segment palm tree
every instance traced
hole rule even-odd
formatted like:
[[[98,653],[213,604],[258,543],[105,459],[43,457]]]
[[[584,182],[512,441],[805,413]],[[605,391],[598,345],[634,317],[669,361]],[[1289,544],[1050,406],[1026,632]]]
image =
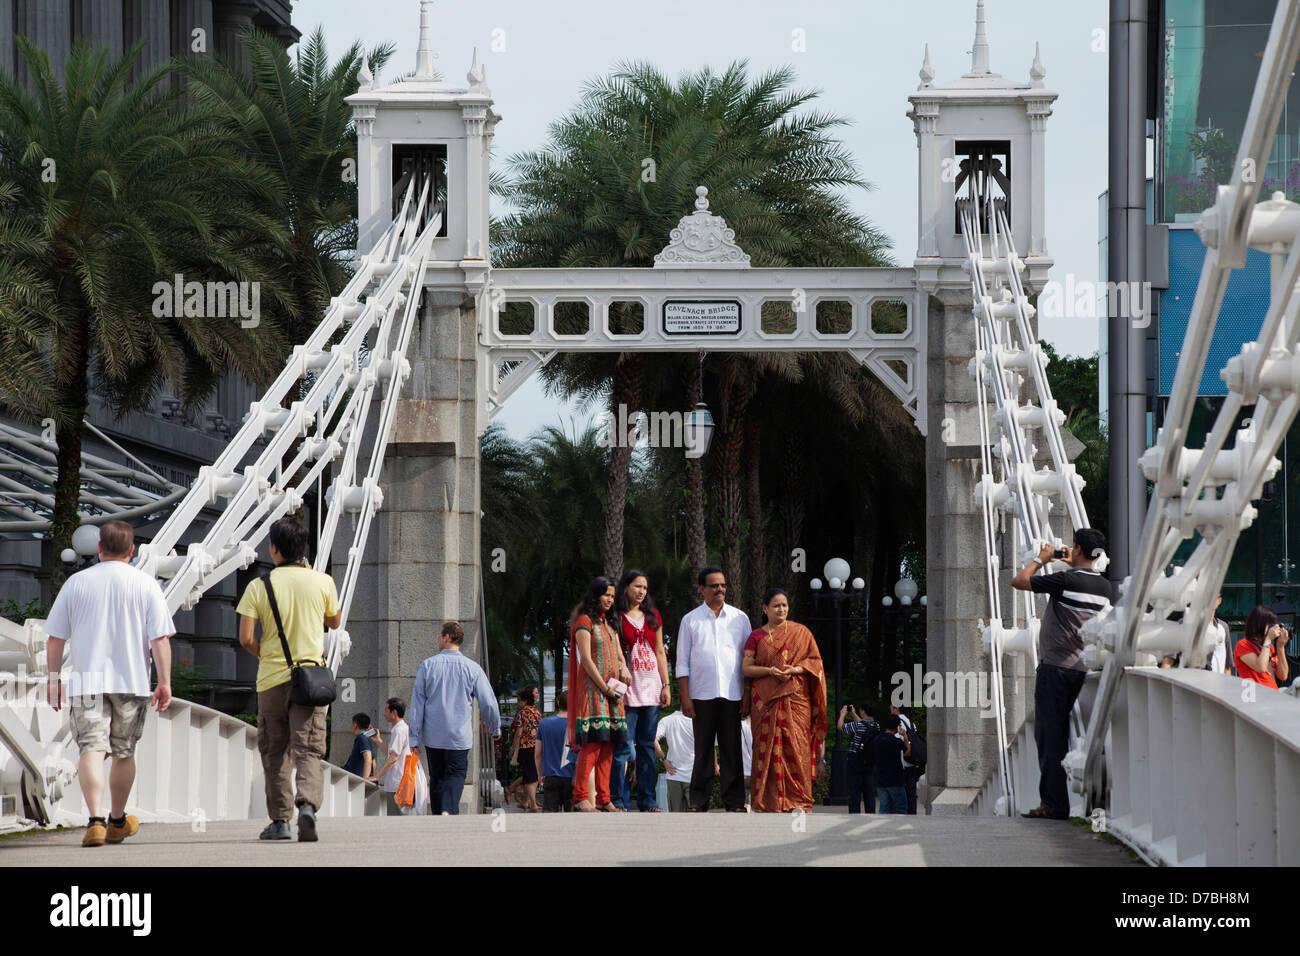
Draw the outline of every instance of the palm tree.
[[[58,308],[50,282],[32,262],[42,251],[40,231],[32,224],[17,218],[8,211],[16,199],[16,188],[9,184],[0,184],[0,353],[6,357],[0,364],[0,405],[7,413],[26,421],[38,421],[54,411],[49,385],[52,375],[42,350],[41,329],[46,317],[57,317]]]
[[[141,43],[117,60],[81,41],[69,53],[63,85],[53,75],[47,55],[20,37],[16,42],[31,75],[31,93],[9,75],[0,75],[0,178],[15,188],[0,204],[0,214],[39,232],[41,247],[19,261],[52,290],[58,307],[44,315],[40,333],[51,377],[58,449],[53,528],[55,556],[67,545],[78,524],[82,431],[92,383],[117,413],[145,407],[164,382],[191,408],[200,403],[228,367],[256,381],[268,378],[283,351],[274,316],[284,308],[278,272],[264,269],[260,251],[280,238],[276,224],[237,200],[251,189],[267,188],[266,180],[202,109],[182,109],[178,94],[167,89],[171,64],[155,69],[132,85],[128,79]],[[177,273],[217,281],[260,282],[263,317],[259,327],[245,330],[237,319],[154,315],[154,284]],[[56,560],[52,569],[55,587],[62,583],[62,569]]]
[[[680,217],[691,208],[697,185],[708,184],[712,207],[724,215],[757,265],[882,264],[886,241],[881,233],[848,210],[841,190],[866,187],[844,147],[830,135],[844,120],[818,112],[797,113],[818,94],[814,91],[790,91],[794,71],[784,67],[751,80],[743,60],[718,73],[706,67],[673,83],[650,64],[620,64],[612,75],[589,84],[577,109],[551,126],[551,144],[542,150],[510,157],[511,172],[494,186],[518,210],[497,223],[496,250],[502,264],[520,266],[649,266]],[[739,580],[738,547],[742,523],[739,469],[745,410],[759,373],[786,374],[798,364],[790,357],[769,355],[748,360],[724,356],[718,504],[723,531],[723,564],[732,580]],[[612,411],[623,401],[631,412],[671,398],[648,386],[649,379],[670,383],[675,395],[684,360],[655,357],[645,362],[628,356],[559,356],[543,371],[548,384],[566,395],[610,392]],[[622,567],[622,529],[617,525],[626,490],[625,455],[615,459],[607,495],[606,568]],[[668,367],[662,374],[648,370],[662,362]],[[692,504],[702,504],[702,494],[692,494]]]
[[[346,97],[356,92],[363,58],[361,44],[355,43],[331,67],[320,27],[299,48],[294,61],[277,39],[254,28],[244,38],[250,71],[215,56],[188,62],[189,94],[197,104],[211,112],[218,126],[267,172],[265,182],[250,190],[245,201],[268,219],[284,225],[283,237],[274,250],[288,282],[294,317],[288,332],[292,342],[302,342],[349,277],[347,264],[357,240],[357,191],[355,175],[348,176],[348,162],[355,171],[356,138]],[[377,72],[393,54],[391,44],[368,51],[369,64]]]

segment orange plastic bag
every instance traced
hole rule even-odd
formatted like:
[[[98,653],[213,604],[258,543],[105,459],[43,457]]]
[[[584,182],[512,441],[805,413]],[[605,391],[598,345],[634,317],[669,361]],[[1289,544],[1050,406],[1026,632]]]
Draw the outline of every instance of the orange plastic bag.
[[[406,755],[403,770],[403,774],[394,798],[396,803],[400,806],[410,806],[414,804],[416,785],[416,776],[419,764],[419,756],[412,752]]]

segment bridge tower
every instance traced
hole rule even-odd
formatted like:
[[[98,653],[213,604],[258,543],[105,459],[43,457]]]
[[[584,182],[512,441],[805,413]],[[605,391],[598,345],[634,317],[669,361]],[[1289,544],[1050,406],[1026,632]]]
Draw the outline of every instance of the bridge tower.
[[[438,650],[437,638],[444,621],[459,621],[466,631],[463,653],[484,664],[486,652],[478,628],[481,607],[477,373],[478,300],[488,273],[488,157],[493,128],[499,120],[476,53],[464,83],[447,82],[436,75],[430,32],[430,1],[422,0],[416,73],[380,87],[365,64],[359,92],[350,97],[358,135],[359,255],[368,253],[398,212],[407,184],[414,175],[435,183],[428,216],[442,213],[443,223],[433,243],[420,317],[407,355],[413,372],[401,399],[383,473],[385,500],[375,517],[351,614],[352,650],[339,675],[355,680],[357,709],[380,714],[389,695],[409,700],[418,663]],[[477,806],[477,750],[473,751],[463,806]],[[347,729],[336,724],[333,752],[346,752]]]
[[[947,675],[991,672],[977,624],[988,617],[981,509],[971,494],[978,479],[979,439],[975,384],[969,365],[975,350],[975,325],[965,243],[960,231],[957,202],[976,182],[1007,205],[1014,238],[1026,267],[1021,279],[1032,298],[1043,289],[1051,263],[1045,238],[1045,126],[1057,95],[1043,87],[1045,73],[1037,51],[1025,83],[991,72],[983,0],[978,1],[970,71],[953,81],[938,84],[927,45],[917,91],[908,97],[918,146],[918,248],[914,265],[919,286],[929,295],[927,365],[927,669]],[[976,706],[946,707],[928,710],[930,738],[927,773],[933,813],[964,813],[997,765],[995,722]],[[1032,701],[1033,675],[1022,658],[1005,668],[1008,727],[1020,726]],[[1006,548],[999,558],[1005,587],[1019,557]]]

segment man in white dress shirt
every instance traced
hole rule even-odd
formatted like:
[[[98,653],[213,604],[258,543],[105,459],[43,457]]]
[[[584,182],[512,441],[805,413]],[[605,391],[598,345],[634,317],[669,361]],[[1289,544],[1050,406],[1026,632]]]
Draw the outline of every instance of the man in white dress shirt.
[[[691,780],[689,811],[707,811],[714,775],[714,748],[716,739],[719,757],[721,797],[728,812],[745,812],[745,790],[742,763],[742,740],[740,710],[743,682],[741,669],[745,644],[753,630],[746,614],[726,602],[726,577],[721,568],[710,566],[701,570],[698,581],[704,603],[683,617],[678,633],[676,670],[682,701],[681,712],[694,720],[695,759]]]

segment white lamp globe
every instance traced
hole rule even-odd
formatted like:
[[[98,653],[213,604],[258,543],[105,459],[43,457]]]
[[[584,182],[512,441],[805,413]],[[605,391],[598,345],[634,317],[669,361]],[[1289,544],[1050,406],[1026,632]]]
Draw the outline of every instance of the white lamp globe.
[[[882,605],[887,608],[893,606],[893,598],[888,595],[882,596]]]
[[[917,583],[908,576],[899,580],[894,587],[894,594],[902,603],[909,604],[917,597],[919,590]]]
[[[60,555],[61,561],[66,564],[74,564],[77,560],[77,554],[75,550],[71,548],[64,548]]]
[[[84,558],[96,555],[100,538],[100,528],[94,525],[84,524],[75,530],[72,536],[72,546],[76,554]]]
[[[919,602],[922,607],[927,606],[927,599],[924,595],[920,597]]]
[[[848,579],[850,574],[850,567],[847,561],[841,558],[832,558],[825,563],[824,568],[824,574],[827,579],[838,579],[842,582]]]
[[[813,591],[817,591],[821,590],[822,586],[822,580],[815,578],[810,581],[810,587]]]
[[[830,577],[829,584],[830,588],[837,591],[842,589],[843,583],[839,577]]]
[[[854,590],[860,591],[865,588],[865,581],[860,577],[855,577],[852,582],[852,586]]]
[[[900,599],[900,603],[904,606],[910,606],[912,603],[912,599],[910,595],[903,595]]]

